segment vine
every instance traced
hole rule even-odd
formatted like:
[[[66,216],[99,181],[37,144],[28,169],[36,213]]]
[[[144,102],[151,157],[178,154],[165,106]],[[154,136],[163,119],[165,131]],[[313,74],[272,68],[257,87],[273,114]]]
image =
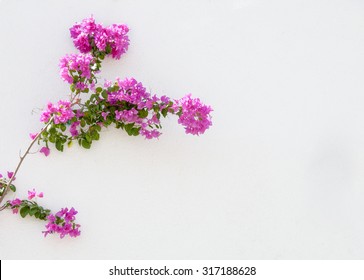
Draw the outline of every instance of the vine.
[[[74,44],[80,53],[66,55],[60,59],[60,77],[70,85],[70,92],[67,100],[61,100],[54,104],[49,102],[41,114],[40,120],[45,126],[37,133],[30,133],[31,141],[24,154],[20,156],[19,162],[13,172],[7,172],[7,179],[0,174],[0,206],[9,191],[16,192],[14,183],[17,174],[24,160],[36,143],[41,146],[39,152],[46,156],[50,154],[52,144],[59,151],[63,151],[66,146],[70,147],[75,143],[86,149],[90,149],[93,142],[99,140],[102,129],[106,128],[111,125],[126,132],[130,136],[142,136],[146,139],[158,138],[161,134],[161,118],[165,118],[170,114],[178,116],[178,123],[184,127],[187,134],[199,135],[204,133],[212,124],[211,119],[211,107],[203,104],[198,98],[194,98],[189,94],[180,99],[172,99],[166,96],[150,95],[139,81],[133,78],[118,79],[114,82],[105,81],[102,85],[96,75],[100,73],[102,62],[107,56],[117,60],[127,51],[129,45],[128,28],[125,24],[115,24],[105,27],[101,24],[95,22],[94,17],[89,17],[70,27],[70,34]],[[34,189],[28,191],[28,199],[17,198],[7,201],[0,207],[0,211],[8,209],[24,218],[30,216],[47,222],[44,235],[58,233],[62,239],[65,236],[76,237],[80,235],[80,225],[76,223],[77,210],[64,208],[55,213],[39,205],[37,201],[45,196]]]

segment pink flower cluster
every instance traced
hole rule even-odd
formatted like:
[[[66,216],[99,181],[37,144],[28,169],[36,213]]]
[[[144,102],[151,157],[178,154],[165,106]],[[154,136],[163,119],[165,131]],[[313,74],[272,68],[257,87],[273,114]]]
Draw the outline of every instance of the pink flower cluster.
[[[136,106],[128,110],[123,109],[115,111],[115,119],[125,124],[134,123],[136,128],[140,128],[140,134],[144,136],[147,139],[158,138],[161,134],[157,129],[151,128],[159,125],[160,121],[156,112],[152,111],[154,105],[158,103],[160,111],[162,110],[167,106],[170,101],[168,97],[164,96],[159,99],[156,95],[152,96],[146,90],[142,83],[138,82],[133,78],[127,78],[123,80],[117,79],[118,90],[114,91],[108,91],[107,101],[113,106],[121,106],[126,102]],[[147,116],[139,116],[139,110],[145,110]],[[110,88],[111,84],[110,82],[106,82],[105,87]],[[105,119],[109,113],[105,113],[103,115]]]
[[[83,53],[87,53],[91,51],[95,47],[100,51],[106,51],[110,48],[110,53],[114,59],[120,59],[121,55],[127,51],[129,43],[129,39],[127,35],[129,30],[127,26],[122,24],[113,24],[107,27],[103,27],[102,24],[96,23],[93,17],[84,19],[81,23],[77,23],[70,28],[71,39],[72,38],[75,46],[79,51]]]
[[[41,192],[37,194],[36,190],[33,188],[33,190],[28,190],[28,199],[31,200],[35,197],[38,196],[39,198],[43,198],[44,196],[43,192]]]
[[[23,201],[18,198],[17,198],[15,199],[14,199],[10,201],[9,202],[12,209],[13,214],[17,214],[19,210],[19,206],[20,206],[22,202]]]
[[[202,103],[199,98],[192,98],[190,93],[184,97],[180,99],[175,101],[175,110],[178,110],[179,105],[181,109],[181,114],[178,120],[178,123],[184,126],[187,134],[191,134],[196,135],[202,134],[212,125],[210,113],[212,110],[212,108]]]
[[[56,233],[60,234],[60,238],[64,238],[67,234],[71,237],[75,237],[79,236],[81,232],[80,231],[79,229],[80,225],[75,223],[75,216],[78,212],[72,207],[69,211],[68,208],[63,208],[58,212],[55,215],[51,214],[47,216],[48,224],[46,224],[46,231],[43,231],[45,237],[49,234]]]
[[[40,119],[41,122],[47,123],[53,115],[54,119],[54,123],[56,124],[65,123],[69,121],[74,116],[74,112],[72,110],[71,105],[72,105],[70,101],[65,101],[61,100],[59,101],[58,101],[57,105],[53,104],[50,101],[47,105],[47,107],[42,113]]]
[[[60,66],[60,74],[62,79],[70,84],[74,83],[74,76],[79,76],[82,78],[91,79],[91,67],[94,61],[93,55],[89,54],[80,54],[68,54],[61,58],[59,66]],[[86,84],[80,81],[76,84],[76,88],[82,89],[86,88]]]

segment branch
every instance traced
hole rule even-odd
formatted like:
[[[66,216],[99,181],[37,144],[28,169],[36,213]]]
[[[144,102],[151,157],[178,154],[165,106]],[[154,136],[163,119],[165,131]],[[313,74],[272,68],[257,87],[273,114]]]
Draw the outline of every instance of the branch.
[[[36,137],[32,140],[24,154],[25,155],[20,156],[20,159],[13,174],[13,175],[8,182],[2,195],[0,198],[0,204],[1,204],[8,191],[10,186],[16,175],[26,156],[29,154],[30,150],[34,144],[51,123],[53,120],[53,115],[48,122],[41,130]],[[0,211],[4,209],[4,204],[1,208],[0,206]]]

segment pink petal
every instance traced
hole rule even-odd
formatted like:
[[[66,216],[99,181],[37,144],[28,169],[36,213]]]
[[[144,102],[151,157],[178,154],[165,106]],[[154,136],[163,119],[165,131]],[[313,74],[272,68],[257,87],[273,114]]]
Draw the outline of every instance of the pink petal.
[[[13,177],[14,173],[15,172],[9,172],[8,170],[7,174],[9,179],[11,179]],[[15,176],[14,179],[12,180],[15,180]]]
[[[38,197],[43,198],[44,195],[43,192],[40,192],[38,195]]]
[[[31,200],[36,196],[36,192],[34,188],[33,187],[33,191],[28,190],[28,199]]]
[[[50,149],[46,147],[42,147],[40,150],[40,153],[42,153],[47,157],[50,153]]]
[[[32,140],[34,140],[38,135],[38,133],[30,133],[29,135]]]

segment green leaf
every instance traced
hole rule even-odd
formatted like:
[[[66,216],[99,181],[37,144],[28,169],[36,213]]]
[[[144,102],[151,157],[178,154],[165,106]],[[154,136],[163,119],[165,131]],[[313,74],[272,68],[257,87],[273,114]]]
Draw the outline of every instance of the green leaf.
[[[102,87],[97,87],[96,89],[96,93],[98,93],[102,92]]]
[[[36,206],[34,207],[32,207],[29,212],[29,215],[32,216],[37,212],[38,212],[39,208]]]
[[[111,89],[112,92],[115,92],[119,90],[119,87],[116,83]]]
[[[125,124],[124,128],[126,132],[127,132],[129,136],[132,136],[133,134],[132,129],[134,125],[134,123],[128,123],[130,124]]]
[[[110,45],[108,44],[107,43],[106,49],[106,53],[109,54],[110,54],[112,50]]]
[[[16,187],[14,185],[10,185],[9,188],[14,192],[16,192]]]
[[[140,127],[137,128],[135,127],[131,129],[131,132],[133,136],[138,136],[139,135]]]
[[[101,94],[104,99],[107,99],[108,95],[107,91],[105,90],[101,92],[103,93]]]
[[[141,118],[146,118],[148,115],[148,110],[144,109],[142,111],[141,109],[138,113],[138,116]]]
[[[90,134],[88,132],[85,136],[85,137],[87,141],[88,142],[92,142],[92,138]]]
[[[118,122],[116,122],[115,126],[117,129],[121,129],[119,128],[124,129],[124,125],[125,127],[124,123]]]
[[[30,207],[27,205],[23,207],[20,209],[20,214],[22,218],[25,218],[26,216],[29,212],[30,211]]]
[[[62,131],[63,133],[66,129],[66,125],[62,123],[61,125],[60,123],[60,128]]]
[[[70,86],[71,91],[74,92],[75,90],[75,86],[76,85],[72,84]]]
[[[81,144],[82,142],[82,147],[86,149],[90,149],[91,145],[91,143],[90,143],[86,140],[82,140]]]
[[[56,141],[56,136],[55,135],[51,135],[49,138],[49,140],[51,143],[55,143]]]
[[[39,219],[44,220],[45,220],[47,215],[45,213],[40,213],[39,218]]]
[[[84,127],[86,124],[85,120],[83,119],[81,119],[80,123],[81,127]]]
[[[99,140],[100,136],[98,132],[99,131],[93,130],[92,130],[90,134],[91,134],[92,140]]]
[[[57,150],[63,152],[63,145],[62,140],[58,139],[57,140],[55,144]]]
[[[161,112],[164,118],[166,117],[168,113],[168,109],[164,108],[164,110],[163,108]]]
[[[56,128],[52,125],[51,125],[47,127],[47,132],[51,134],[55,133],[56,132]]]

